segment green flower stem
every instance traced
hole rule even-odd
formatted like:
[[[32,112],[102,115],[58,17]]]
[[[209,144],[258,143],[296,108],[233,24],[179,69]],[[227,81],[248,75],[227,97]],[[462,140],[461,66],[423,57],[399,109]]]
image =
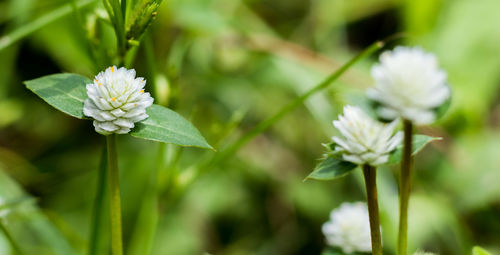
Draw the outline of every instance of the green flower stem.
[[[115,133],[110,135],[106,136],[107,141],[108,161],[108,180],[110,191],[110,203],[111,237],[111,249],[113,255],[123,255],[122,235],[121,214],[120,188],[119,190],[119,174],[117,160],[116,141],[116,137]]]
[[[13,250],[14,250],[14,254],[21,255],[23,255],[24,254],[15,240],[6,227],[4,223],[3,219],[0,218],[0,228],[1,232],[3,232],[6,238],[10,244]]]
[[[107,149],[105,145],[102,153],[98,175],[96,197],[94,202],[94,206],[92,214],[92,219],[90,236],[89,253],[91,255],[95,255],[99,254],[99,249],[102,238],[102,230],[103,220],[105,208],[104,204],[105,204],[107,173]]]
[[[412,123],[408,120],[403,120],[404,130],[404,137],[403,154],[401,166],[400,181],[400,191],[399,198],[400,202],[399,213],[399,226],[397,252],[398,255],[407,255],[407,239],[408,215],[408,211],[410,192],[411,183],[412,153],[412,141],[413,127]]]
[[[367,202],[369,215],[370,227],[371,238],[372,248],[372,255],[382,255],[382,245],[380,229],[379,210],[378,205],[377,191],[376,178],[376,168],[372,166],[368,165],[363,165],[363,170],[365,182],[366,191],[367,195]]]

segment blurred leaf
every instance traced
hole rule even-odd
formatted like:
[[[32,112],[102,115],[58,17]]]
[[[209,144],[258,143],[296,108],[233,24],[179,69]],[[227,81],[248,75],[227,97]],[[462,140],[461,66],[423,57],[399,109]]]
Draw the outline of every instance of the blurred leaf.
[[[10,205],[15,206],[3,220],[7,222],[8,229],[14,239],[18,242],[22,240],[23,250],[27,254],[54,254],[58,255],[77,254],[77,253],[65,237],[55,225],[47,218],[36,204],[28,202],[33,200],[21,187],[18,183],[9,176],[4,173],[3,162],[0,161],[0,197]],[[43,250],[39,249],[41,247],[45,248]],[[28,236],[33,238],[26,238]]]
[[[313,172],[306,177],[306,179],[327,180],[331,180],[339,178],[344,176],[349,173],[357,167],[355,164],[345,161],[338,159],[339,158],[328,157],[317,165]]]
[[[432,137],[424,135],[422,135],[416,134],[418,135],[413,135],[413,146],[412,155],[415,155],[421,150],[429,143],[435,140],[441,140],[441,138],[439,137]],[[401,160],[403,148],[403,147],[402,143],[391,155],[389,158],[388,162],[385,164],[392,164],[399,163]]]
[[[472,252],[473,255],[492,255],[492,254],[482,248],[478,246],[474,246],[476,247],[473,247]]]
[[[23,115],[23,105],[21,100],[11,99],[6,99],[4,100],[0,100],[0,127],[3,127],[8,125],[16,121],[22,117]]]
[[[146,111],[149,116],[145,121],[139,122],[130,134],[135,137],[161,142],[170,143],[185,146],[191,146],[209,149],[213,149],[212,148],[196,128],[187,120],[177,113],[165,107],[154,104],[146,110]]]
[[[81,119],[85,118],[83,111],[83,105],[84,101],[87,97],[85,84],[92,82],[87,78],[76,74],[63,73],[59,74],[50,75],[24,82],[27,87],[49,104],[59,110],[74,117]]]
[[[36,31],[41,28],[71,13],[73,9],[70,4],[67,4],[46,14],[35,20],[23,26],[0,38],[0,51],[6,48],[14,43]],[[79,8],[83,7],[97,0],[86,0],[78,3],[77,6]]]

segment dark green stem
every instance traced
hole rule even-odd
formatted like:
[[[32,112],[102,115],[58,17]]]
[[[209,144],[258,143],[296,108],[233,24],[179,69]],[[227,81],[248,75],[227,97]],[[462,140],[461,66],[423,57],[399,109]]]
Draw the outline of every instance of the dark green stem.
[[[397,252],[398,255],[405,255],[407,254],[408,210],[410,194],[411,184],[411,180],[412,158],[411,154],[412,152],[412,141],[413,127],[412,123],[408,120],[403,120],[404,130],[404,135],[403,154],[401,166],[400,183],[399,206],[399,226]]]
[[[108,180],[110,191],[110,203],[111,237],[111,249],[113,255],[123,255],[122,235],[121,214],[120,188],[119,187],[119,174],[117,161],[116,140],[116,134],[107,135],[108,166]]]
[[[11,246],[14,251],[14,254],[21,255],[23,255],[24,254],[15,240],[6,227],[3,221],[4,220],[0,218],[0,228],[1,230],[4,234]]]
[[[380,229],[379,210],[378,205],[377,191],[376,178],[376,168],[369,165],[363,165],[363,171],[364,175],[367,198],[367,202],[369,215],[370,227],[371,238],[372,250],[372,255],[382,255],[382,245]]]
[[[99,253],[98,251],[100,246],[101,236],[102,232],[100,227],[103,225],[104,207],[106,192],[107,170],[107,150],[105,145],[102,153],[101,158],[98,175],[97,184],[97,189],[92,216],[91,235],[89,239],[90,240],[89,253],[91,255],[95,255]]]

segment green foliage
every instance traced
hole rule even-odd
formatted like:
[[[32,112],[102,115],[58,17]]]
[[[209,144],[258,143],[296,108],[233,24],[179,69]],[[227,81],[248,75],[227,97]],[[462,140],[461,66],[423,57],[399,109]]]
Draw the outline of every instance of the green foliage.
[[[130,22],[127,26],[126,36],[128,40],[136,40],[140,38],[151,24],[157,14],[156,12],[158,8],[162,1],[160,0],[142,0],[138,2],[140,3],[136,3],[136,8],[134,8],[134,13],[131,14]]]
[[[18,28],[6,35],[0,37],[0,51],[17,42],[23,38],[29,35],[47,25],[71,13],[73,10],[70,4],[67,4],[50,12],[27,24],[23,26]],[[77,3],[77,8],[81,8],[90,4],[98,0],[85,0]]]
[[[185,146],[192,146],[209,149],[213,149],[205,140],[194,126],[180,115],[170,109],[157,105],[153,105],[146,110],[146,111],[149,116],[146,120],[136,123],[136,127],[131,131],[131,135],[135,137],[156,141],[170,143]]]
[[[326,180],[331,180],[345,176],[357,167],[357,165],[337,158],[332,157],[328,157],[319,163],[315,168],[312,173],[308,175],[307,179]]]
[[[415,135],[413,135],[413,142],[412,155],[415,155],[420,151],[429,143],[433,141],[440,140],[442,139],[438,137],[432,137],[424,135],[418,134]],[[400,162],[402,158],[402,153],[403,149],[402,143],[401,145],[397,147],[395,151],[391,154],[387,163],[388,164],[396,164]]]
[[[136,127],[131,131],[131,135],[139,138],[162,142],[171,143],[183,146],[192,146],[210,149],[212,148],[201,135],[197,129],[188,121],[178,114],[173,111],[158,105],[153,105],[146,110],[149,118],[136,124]],[[24,82],[27,87],[45,101],[55,108],[71,116],[81,119],[86,118],[83,113],[83,104],[87,97],[85,85],[92,82],[89,79],[76,74],[55,74]]]
[[[81,119],[85,118],[83,111],[84,102],[87,96],[85,84],[91,83],[91,80],[80,75],[64,73],[65,74],[59,74],[49,75],[25,82],[25,86],[53,107],[73,117]]]
[[[331,152],[335,147],[335,143],[330,143],[325,145],[328,151],[326,159],[322,160],[309,175],[306,179],[327,180],[331,180],[336,179],[342,177],[346,175],[356,168],[355,164],[342,160],[340,155],[336,154],[332,154]],[[425,135],[417,135],[419,134],[413,136],[413,146],[412,155],[415,155],[421,150],[429,143],[435,140],[440,140],[441,138],[434,137],[430,137]],[[391,154],[387,163],[385,164],[396,164],[400,162],[402,157],[402,145],[399,145]]]
[[[424,133],[443,137],[443,141],[419,153],[416,160],[410,209],[409,250],[426,247],[444,254],[471,254],[471,244],[482,243],[493,255],[499,252],[498,168],[499,122],[499,45],[498,0],[458,1],[326,0],[304,1],[297,0],[251,1],[217,0],[169,0],[158,7],[154,22],[145,32],[150,40],[150,60],[145,55],[146,43],[134,42],[127,65],[148,78],[147,90],[162,93],[153,82],[162,75],[169,81],[169,95],[160,95],[169,108],[189,118],[220,151],[206,151],[170,145],[163,154],[158,151],[159,144],[128,136],[119,137],[119,150],[125,234],[126,254],[144,254],[145,239],[152,238],[147,244],[151,254],[294,254],[298,253],[319,254],[326,246],[320,229],[331,209],[345,201],[363,200],[363,182],[359,171],[354,171],[344,182],[301,182],[322,152],[318,145],[333,133],[332,121],[345,104],[360,104],[366,88],[372,86],[370,70],[377,56],[364,58],[351,67],[330,86],[299,103],[290,111],[255,132],[251,131],[286,105],[295,100],[374,41],[396,32],[409,35],[396,42],[400,45],[418,45],[435,54],[449,78],[453,99],[445,116],[431,127],[420,127]],[[103,1],[75,1],[83,22],[77,22],[77,14],[67,0],[0,0],[0,159],[1,177],[0,193],[9,202],[25,196],[41,205],[24,202],[7,216],[7,228],[28,254],[87,254],[102,138],[93,131],[89,122],[54,113],[21,85],[23,81],[58,72],[79,73],[89,78],[114,62],[117,44],[114,26],[103,11]],[[393,171],[383,165],[377,175],[385,252],[394,255],[398,218],[396,213],[398,184]],[[119,1],[125,37],[143,0]],[[210,161],[248,133],[251,137],[218,161]],[[156,227],[137,227],[145,217],[140,215],[158,215]],[[11,250],[5,236],[0,233],[0,254],[9,254]],[[102,230],[108,229],[108,211],[103,211]],[[151,183],[157,184],[157,191],[151,199],[147,190]],[[26,191],[21,194],[15,192],[9,182]],[[233,124],[234,112],[245,112]],[[103,231],[101,239],[107,245],[109,236]],[[161,165],[155,160],[156,156],[166,159]],[[211,164],[197,165],[200,159]],[[92,55],[86,48],[91,41]],[[153,198],[159,202],[150,207]]]

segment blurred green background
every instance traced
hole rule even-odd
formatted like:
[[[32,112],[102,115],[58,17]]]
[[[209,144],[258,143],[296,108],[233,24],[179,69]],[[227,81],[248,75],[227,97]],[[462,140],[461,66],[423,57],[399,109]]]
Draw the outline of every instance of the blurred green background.
[[[410,210],[410,252],[418,248],[446,255],[470,254],[472,245],[480,245],[500,255],[500,21],[498,0],[406,0],[163,0],[154,22],[137,51],[132,67],[147,80],[147,90],[153,92],[156,102],[167,105],[192,121],[214,147],[222,148],[313,86],[369,44],[399,32],[407,36],[388,45],[419,45],[436,54],[448,74],[453,93],[452,107],[441,121],[432,126],[418,128],[421,133],[444,137],[418,154]],[[193,167],[199,160],[212,157],[216,152],[167,146],[165,163],[158,167],[158,144],[125,136],[119,136],[119,163],[121,175],[125,254],[145,254],[150,243],[152,254],[320,254],[325,245],[320,226],[328,219],[330,211],[344,201],[364,201],[364,189],[360,171],[343,179],[329,182],[303,181],[324,152],[321,143],[328,142],[335,131],[331,124],[345,103],[357,104],[372,82],[369,71],[378,56],[372,56],[357,64],[328,89],[316,95],[226,160],[200,169]],[[75,119],[55,110],[25,88],[23,81],[58,72],[75,72],[91,77],[107,66],[115,50],[114,35],[100,1],[90,1],[76,13],[71,7],[76,1],[54,0],[2,0],[0,8],[0,204],[15,203],[2,218],[6,227],[26,254],[87,254],[88,243],[100,156],[105,139],[94,132],[91,122]],[[397,166],[380,169],[378,179],[384,246],[387,254],[394,254],[397,230]],[[66,8],[68,14],[34,31],[8,47],[3,47],[8,35],[60,8]],[[0,234],[0,254],[10,254],[11,249],[5,235]],[[101,226],[103,255],[108,250],[106,220]],[[152,194],[156,190],[161,196],[156,206]]]

